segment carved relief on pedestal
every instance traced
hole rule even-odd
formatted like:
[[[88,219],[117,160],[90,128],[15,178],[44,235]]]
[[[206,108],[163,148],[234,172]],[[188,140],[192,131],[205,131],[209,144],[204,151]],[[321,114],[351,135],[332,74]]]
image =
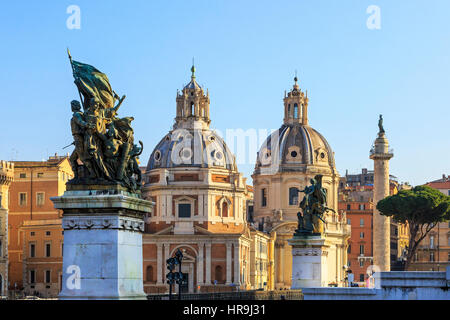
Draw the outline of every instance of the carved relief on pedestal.
[[[292,255],[295,256],[327,256],[328,254],[328,252],[324,250],[322,250],[318,248],[294,248],[292,251]]]
[[[72,217],[74,218],[63,219],[63,230],[80,229],[123,229],[133,231],[137,231],[144,232],[144,222],[129,218],[125,217],[121,217],[118,219],[101,217],[97,218],[89,217]]]

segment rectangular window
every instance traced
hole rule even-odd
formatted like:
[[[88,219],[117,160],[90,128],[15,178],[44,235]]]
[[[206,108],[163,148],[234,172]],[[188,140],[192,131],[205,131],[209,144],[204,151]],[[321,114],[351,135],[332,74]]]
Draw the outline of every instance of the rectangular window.
[[[359,262],[359,266],[362,267],[364,266],[364,261],[361,259]]]
[[[265,188],[261,190],[262,201],[261,204],[262,207],[265,207],[267,204],[266,190]]]
[[[348,251],[347,251],[350,255],[351,251],[351,245],[348,245]]]
[[[351,219],[349,218],[347,218],[347,224],[350,225],[351,225]]]
[[[50,270],[46,270],[45,273],[45,283],[51,283],[51,272]]]
[[[433,249],[434,247],[434,236],[430,236],[430,248]]]
[[[37,178],[42,178],[44,174],[42,173],[37,173]]]
[[[297,205],[298,203],[298,189],[295,187],[291,187],[293,188],[289,188],[289,205]]]
[[[0,241],[0,258],[3,258],[3,244],[1,240]]]
[[[360,282],[364,282],[364,274],[360,274],[360,279],[359,280]]]
[[[365,210],[365,204],[360,204],[359,206],[359,210]]]
[[[448,254],[448,261],[450,261],[450,251]]]
[[[191,204],[189,203],[182,203],[178,204],[178,216],[181,218],[187,218],[191,217]]]
[[[364,232],[360,232],[360,238],[363,239],[364,237]]]
[[[30,270],[29,273],[30,277],[29,282],[30,284],[34,284],[36,279],[35,278],[36,274],[35,270]]]
[[[19,205],[22,206],[26,206],[27,204],[27,193],[19,193]]]
[[[19,177],[22,179],[26,178],[26,173],[20,173]]]
[[[36,205],[38,206],[42,206],[44,205],[45,197],[44,198],[45,194],[44,192],[37,192],[36,195]]]
[[[364,225],[364,220],[362,217],[360,220],[360,226],[363,227]]]
[[[47,257],[51,257],[51,243],[46,243],[45,246],[45,256]]]
[[[364,245],[360,245],[360,255],[364,255]]]
[[[50,236],[51,234],[51,232],[50,231],[46,231],[46,236]]]
[[[35,236],[35,232],[30,232],[30,236]]]
[[[430,252],[430,262],[434,262],[435,261],[434,252]]]
[[[351,210],[351,205],[349,204],[347,204],[347,210]]]
[[[36,256],[36,247],[34,243],[33,243],[31,244],[30,245],[30,257],[32,258]]]

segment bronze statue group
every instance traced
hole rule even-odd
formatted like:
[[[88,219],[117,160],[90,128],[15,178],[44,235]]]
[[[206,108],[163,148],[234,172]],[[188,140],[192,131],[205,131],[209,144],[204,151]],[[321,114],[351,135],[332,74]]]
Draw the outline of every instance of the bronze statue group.
[[[69,160],[75,176],[69,183],[74,184],[118,184],[134,192],[139,192],[141,188],[142,177],[138,158],[143,150],[143,143],[139,141],[140,146],[134,144],[134,134],[131,124],[133,117],[117,118],[117,112],[126,96],[120,97],[112,90],[106,75],[89,65],[72,60],[69,52],[69,57],[72,67],[74,77],[80,96],[81,103],[75,99],[70,103],[73,114],[71,121],[71,127],[75,148]]]
[[[322,187],[322,175],[316,175],[314,179],[310,179],[311,185],[306,187],[298,192],[306,193],[299,205],[302,211],[297,213],[298,219],[298,227],[295,234],[297,235],[314,234],[320,234],[324,232],[323,224],[325,221],[323,215],[328,211],[335,211],[332,209],[327,207],[327,190]]]

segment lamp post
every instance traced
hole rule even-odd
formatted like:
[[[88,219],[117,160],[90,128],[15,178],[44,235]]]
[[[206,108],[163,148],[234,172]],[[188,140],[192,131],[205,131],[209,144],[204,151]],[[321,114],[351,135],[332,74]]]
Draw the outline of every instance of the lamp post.
[[[167,266],[169,272],[166,276],[167,278],[167,282],[169,285],[169,300],[172,300],[172,286],[175,282],[179,285],[179,289],[178,298],[180,301],[181,297],[181,285],[183,282],[183,275],[181,271],[181,266],[183,255],[179,249],[178,249],[176,253],[175,252],[175,257],[172,257],[166,260]],[[179,271],[178,272],[174,272],[176,265],[180,266],[179,267]]]

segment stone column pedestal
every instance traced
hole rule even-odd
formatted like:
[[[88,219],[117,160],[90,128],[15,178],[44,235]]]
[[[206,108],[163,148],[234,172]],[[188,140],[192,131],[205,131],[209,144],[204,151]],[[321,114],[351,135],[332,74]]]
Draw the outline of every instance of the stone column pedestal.
[[[120,190],[88,190],[86,191],[66,191],[63,196],[52,198],[55,208],[63,210],[64,245],[63,250],[63,269],[62,290],[58,298],[65,300],[74,299],[146,299],[146,295],[143,290],[143,265],[142,234],[144,230],[144,215],[152,210],[153,202],[140,199],[137,195]]]
[[[291,289],[296,289],[318,287],[324,287],[328,286],[328,276],[327,256],[328,252],[325,243],[325,239],[320,236],[322,235],[314,235],[310,236],[306,235],[295,236],[287,241],[292,247],[292,255],[293,259],[292,266],[292,276]]]

